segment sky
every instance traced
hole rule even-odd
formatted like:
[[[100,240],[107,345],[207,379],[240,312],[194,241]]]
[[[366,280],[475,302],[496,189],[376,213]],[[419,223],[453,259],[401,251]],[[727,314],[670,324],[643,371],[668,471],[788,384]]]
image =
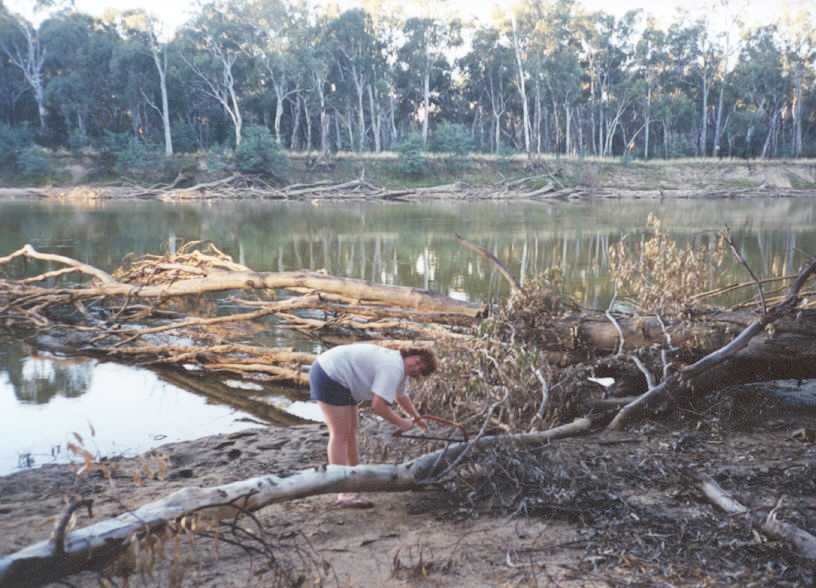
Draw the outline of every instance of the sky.
[[[100,16],[109,8],[123,10],[140,7],[155,15],[164,23],[166,33],[170,33],[184,23],[190,15],[194,5],[193,0],[75,0],[75,6],[80,11]],[[715,2],[713,0],[579,0],[580,4],[591,10],[600,10],[620,16],[628,10],[641,9],[657,18],[659,22],[666,23],[671,21],[678,8],[687,10],[693,14],[700,14]],[[742,13],[748,24],[755,25],[769,23],[779,14],[779,3],[772,0],[731,0],[736,4],[743,4],[747,7]],[[513,4],[513,0],[449,0],[445,3],[458,12],[487,18],[497,6],[504,7]],[[35,0],[6,0],[6,5],[13,11],[32,19],[32,10]],[[428,6],[433,0],[408,1],[399,3],[409,11],[413,7]],[[364,4],[363,0],[330,0],[345,8]],[[816,5],[812,0],[791,0],[795,2],[812,2],[811,6]]]

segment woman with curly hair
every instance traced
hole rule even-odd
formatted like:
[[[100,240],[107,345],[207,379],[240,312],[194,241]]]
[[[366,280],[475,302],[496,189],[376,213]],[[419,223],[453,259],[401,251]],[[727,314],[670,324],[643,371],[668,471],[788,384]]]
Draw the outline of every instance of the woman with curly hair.
[[[320,407],[329,429],[328,460],[330,464],[354,466],[359,464],[358,443],[358,402],[370,401],[373,412],[404,432],[416,426],[427,431],[427,424],[418,413],[406,391],[406,379],[430,375],[437,369],[437,359],[431,350],[422,348],[393,350],[369,343],[356,343],[335,347],[319,355],[310,370],[310,396]],[[372,502],[353,494],[338,494],[336,506],[348,508],[365,508],[373,506]],[[390,405],[395,402],[412,418],[404,418],[396,413]]]

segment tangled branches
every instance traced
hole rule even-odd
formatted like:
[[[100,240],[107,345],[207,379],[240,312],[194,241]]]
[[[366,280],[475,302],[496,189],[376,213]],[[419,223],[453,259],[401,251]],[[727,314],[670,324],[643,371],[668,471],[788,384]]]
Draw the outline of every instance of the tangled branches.
[[[288,348],[267,348],[254,344],[253,335],[272,326],[299,331],[308,337],[343,336],[357,338],[385,338],[413,343],[418,339],[463,338],[474,318],[482,311],[478,306],[412,288],[380,285],[313,272],[256,272],[234,261],[212,244],[196,242],[183,245],[177,252],[129,259],[112,274],[63,256],[41,253],[28,246],[0,260],[0,264],[14,279],[0,280],[0,318],[6,328],[37,333],[47,329],[51,339],[60,339],[60,349],[136,361],[144,365],[170,365],[191,364],[208,371],[226,372],[253,379],[272,380],[304,385],[307,381],[300,367],[311,362],[315,356]],[[253,299],[205,297],[209,294],[246,289],[254,293]],[[36,276],[27,277],[33,266]]]

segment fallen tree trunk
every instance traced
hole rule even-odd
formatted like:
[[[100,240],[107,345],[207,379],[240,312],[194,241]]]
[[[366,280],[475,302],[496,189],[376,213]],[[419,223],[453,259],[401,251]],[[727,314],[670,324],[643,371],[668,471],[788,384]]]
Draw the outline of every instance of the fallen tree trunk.
[[[39,253],[29,244],[19,250],[0,259],[0,265],[5,264],[18,257],[24,257],[62,263],[97,279],[100,283],[94,286],[65,289],[54,289],[46,288],[32,289],[31,294],[37,301],[48,302],[49,297],[67,296],[73,301],[102,297],[125,297],[131,299],[164,299],[172,297],[189,296],[231,290],[304,288],[314,291],[323,291],[359,300],[366,300],[425,311],[457,314],[473,318],[480,316],[484,310],[481,305],[461,301],[436,293],[415,288],[374,284],[358,279],[337,277],[310,271],[278,272],[231,271],[209,271],[207,276],[180,280],[164,284],[152,285],[122,283],[106,272],[67,257]]]
[[[87,569],[98,569],[123,550],[133,538],[161,529],[171,522],[187,516],[199,515],[214,521],[233,519],[242,512],[254,511],[274,503],[323,494],[342,492],[394,492],[416,490],[426,487],[429,481],[442,472],[466,450],[477,450],[503,443],[518,445],[540,444],[586,432],[592,423],[586,419],[544,432],[514,436],[486,437],[421,456],[413,461],[398,465],[326,466],[305,470],[285,478],[267,475],[210,488],[184,488],[165,498],[146,504],[135,510],[72,532],[65,536],[61,546],[51,540],[39,542],[14,553],[0,558],[0,588],[39,586]]]
[[[659,399],[683,390],[697,390],[698,386],[704,390],[707,384],[710,388],[721,388],[723,383],[717,382],[712,386],[712,371],[751,347],[750,344],[755,337],[784,316],[795,312],[799,301],[799,293],[805,283],[816,270],[816,259],[812,259],[808,265],[802,268],[797,278],[791,286],[785,299],[771,308],[750,324],[735,338],[723,347],[711,353],[694,363],[671,375],[658,385],[651,388],[637,399],[621,409],[609,425],[609,429],[620,430],[637,414],[641,412]]]

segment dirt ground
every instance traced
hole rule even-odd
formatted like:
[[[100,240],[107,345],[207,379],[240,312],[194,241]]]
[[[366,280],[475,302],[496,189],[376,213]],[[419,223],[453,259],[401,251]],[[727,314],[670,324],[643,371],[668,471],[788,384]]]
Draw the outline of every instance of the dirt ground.
[[[761,400],[740,397],[740,405],[725,397],[682,415],[672,424],[650,422],[622,435],[595,434],[522,451],[498,450],[469,465],[443,488],[423,492],[370,495],[376,507],[365,510],[334,509],[332,495],[317,496],[271,506],[233,526],[178,535],[160,544],[164,559],[150,564],[144,554],[127,561],[138,568],[127,581],[113,575],[111,586],[273,586],[299,585],[358,586],[812,586],[816,580],[816,562],[800,559],[790,546],[749,530],[744,517],[724,515],[704,500],[690,474],[698,471],[714,477],[723,488],[752,509],[769,510],[784,496],[779,517],[812,532],[816,529],[816,449],[813,411],[781,409]],[[6,554],[49,537],[68,496],[82,495],[94,498],[94,521],[106,518],[188,486],[210,486],[269,473],[282,475],[323,463],[327,434],[323,426],[312,425],[294,428],[262,428],[165,446],[140,458],[107,462],[109,475],[97,470],[79,479],[70,466],[48,466],[0,478],[0,553]],[[391,451],[391,462],[429,449],[422,442],[406,441]],[[66,578],[70,586],[100,586],[100,576],[94,571]],[[367,445],[368,462],[380,458],[377,437],[371,432]],[[83,512],[78,522],[79,527],[92,523]]]

